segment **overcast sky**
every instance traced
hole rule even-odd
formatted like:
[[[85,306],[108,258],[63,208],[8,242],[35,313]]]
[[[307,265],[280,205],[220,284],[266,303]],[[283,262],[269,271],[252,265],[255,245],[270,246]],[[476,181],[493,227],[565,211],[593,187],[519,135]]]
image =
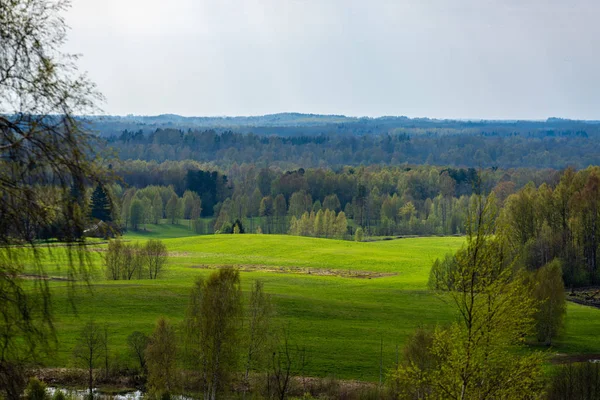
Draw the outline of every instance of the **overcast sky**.
[[[79,67],[87,71],[108,100],[103,106],[105,113],[152,115],[166,113],[201,116],[230,115],[258,115],[288,111],[359,116],[402,115],[413,117],[461,118],[538,119],[555,116],[583,119],[600,119],[600,5],[597,0],[372,0],[359,1],[338,0],[75,0],[66,18],[71,28],[66,51],[84,54]]]

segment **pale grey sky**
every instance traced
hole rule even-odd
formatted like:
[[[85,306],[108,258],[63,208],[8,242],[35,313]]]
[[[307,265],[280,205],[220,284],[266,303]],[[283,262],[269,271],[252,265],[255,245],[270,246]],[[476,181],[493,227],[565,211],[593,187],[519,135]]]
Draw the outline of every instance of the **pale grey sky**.
[[[596,0],[360,0],[75,0],[66,18],[71,29],[66,51],[84,54],[79,67],[88,72],[108,100],[103,106],[105,113],[152,115],[166,113],[201,116],[228,115],[258,115],[288,111],[359,116],[406,115],[411,117],[533,119],[555,116],[584,119],[600,119],[600,3]]]

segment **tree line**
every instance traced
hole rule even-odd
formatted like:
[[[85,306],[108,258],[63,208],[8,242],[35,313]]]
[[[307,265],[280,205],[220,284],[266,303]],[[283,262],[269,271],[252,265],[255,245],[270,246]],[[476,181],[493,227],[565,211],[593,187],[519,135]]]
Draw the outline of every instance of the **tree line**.
[[[336,215],[335,211],[326,208],[324,213],[321,209],[317,213],[311,212],[312,213],[304,212],[301,218],[297,219],[293,215],[291,219],[289,231],[290,235],[303,236],[321,237],[328,238],[344,238],[347,234],[347,218],[342,210]]]
[[[554,260],[562,265],[564,281],[567,287],[574,287],[598,284],[600,277],[600,272],[598,267],[600,260],[600,168],[594,166],[578,171],[567,169],[561,175],[558,184],[528,185],[506,199],[503,210],[502,221],[502,232],[512,246],[520,251],[523,265],[529,270],[536,270]]]
[[[174,186],[150,185],[142,188],[113,185],[104,189],[98,186],[89,196],[92,217],[116,221],[126,229],[140,229],[146,223],[157,223],[166,218],[169,224],[184,218],[199,233],[232,232],[236,221],[240,232],[255,232],[258,226],[263,233],[291,233],[330,237],[329,233],[314,232],[314,219],[321,210],[324,217],[327,211],[346,217],[349,236],[358,226],[371,235],[422,234],[463,234],[469,205],[480,194],[494,194],[502,207],[503,223],[513,246],[522,246],[528,268],[535,269],[558,257],[564,265],[564,279],[568,287],[594,283],[598,281],[599,243],[598,220],[599,177],[598,166],[578,171],[483,170],[431,167],[397,168],[393,167],[347,168],[336,172],[322,169],[279,172],[275,170],[245,166],[231,171],[233,179],[222,173],[190,170],[184,174],[190,176],[206,176],[210,184],[193,183],[191,189],[183,188],[180,197]],[[206,211],[204,198],[212,198],[212,213]],[[199,220],[202,215],[212,218],[211,222]],[[341,236],[342,230],[338,224],[335,236]]]
[[[233,130],[159,128],[148,132],[131,130],[110,131],[105,146],[115,149],[121,159],[136,159],[161,162],[169,160],[192,160],[214,163],[221,167],[229,167],[236,163],[255,163],[262,166],[273,165],[283,168],[314,167],[326,166],[331,167],[383,164],[389,165],[414,164],[431,164],[455,166],[515,168],[519,167],[542,168],[565,168],[570,165],[580,168],[599,163],[598,125],[577,122],[540,126],[527,126],[527,121],[520,124],[465,124],[455,127],[430,126],[426,127],[406,126],[389,126],[382,129],[376,125],[366,129],[354,129],[349,126],[338,125],[322,127],[282,127],[262,129],[266,134],[248,132],[247,128]]]
[[[126,162],[113,168],[116,173],[123,174],[125,185],[114,185],[110,188],[119,211],[115,216],[126,229],[140,229],[144,223],[155,223],[166,218],[172,223],[181,218],[187,219],[190,227],[200,233],[231,232],[237,220],[247,232],[255,233],[259,226],[263,233],[288,233],[294,216],[298,220],[306,213],[330,210],[336,213],[343,211],[349,223],[349,236],[357,226],[370,235],[422,234],[452,234],[463,233],[467,206],[473,194],[494,192],[501,200],[531,181],[538,185],[545,182],[552,184],[557,180],[558,172],[553,170],[485,170],[444,168],[427,166],[413,167],[348,167],[335,171],[327,169],[300,169],[289,171],[245,165],[235,167],[225,171],[211,171],[199,169],[208,166],[189,162],[157,164],[138,162]],[[157,184],[144,185],[155,178]],[[210,224],[205,218],[213,218]],[[198,214],[204,220],[198,221]]]

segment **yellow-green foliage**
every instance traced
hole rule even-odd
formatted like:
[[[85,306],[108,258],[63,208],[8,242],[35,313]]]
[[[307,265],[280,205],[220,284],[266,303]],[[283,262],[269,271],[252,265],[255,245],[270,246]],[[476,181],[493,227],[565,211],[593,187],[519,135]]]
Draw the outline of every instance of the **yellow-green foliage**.
[[[156,398],[160,398],[171,393],[176,390],[177,380],[176,363],[177,347],[177,339],[175,335],[175,328],[163,317],[159,317],[156,327],[150,338],[146,351],[146,362],[148,370],[148,385],[150,396]]]
[[[31,378],[27,386],[26,391],[26,400],[45,400],[49,398],[49,396],[46,390],[47,387],[45,383],[40,381],[36,378]]]
[[[491,197],[474,203],[469,214],[466,243],[453,258],[435,264],[431,276],[431,286],[442,292],[459,315],[456,321],[445,327],[437,327],[429,343],[423,343],[434,362],[423,366],[410,360],[398,368],[396,379],[401,383],[400,387],[418,387],[431,398],[479,399],[484,398],[535,398],[541,387],[541,355],[535,352],[523,355],[515,351],[517,346],[522,345],[524,336],[533,330],[534,323],[533,316],[538,306],[530,292],[525,279],[525,274],[515,269],[515,261],[502,238],[495,235],[495,200]]]
[[[133,367],[138,363],[128,352],[127,338],[134,330],[150,335],[158,317],[166,314],[175,325],[183,320],[190,290],[195,279],[200,276],[207,277],[213,269],[223,265],[238,266],[241,270],[241,283],[244,296],[248,297],[255,279],[263,280],[265,291],[271,296],[275,313],[274,323],[289,326],[291,345],[306,346],[309,361],[305,374],[322,376],[335,375],[341,378],[375,380],[379,378],[380,341],[383,337],[383,370],[391,369],[396,359],[396,345],[401,347],[419,325],[432,326],[453,322],[457,317],[445,301],[428,290],[427,283],[431,266],[435,259],[456,251],[464,242],[464,237],[416,238],[374,242],[358,242],[283,235],[257,235],[253,234],[194,236],[186,225],[148,225],[147,230],[128,234],[123,239],[143,241],[149,238],[162,238],[169,251],[169,265],[163,277],[156,280],[108,281],[100,269],[91,291],[79,290],[76,297],[78,316],[70,312],[68,282],[51,281],[59,344],[57,355],[47,361],[50,366],[68,366],[77,333],[92,314],[99,323],[108,322],[112,329],[110,351],[129,358]],[[555,343],[557,352],[600,352],[596,334],[600,329],[600,311],[569,304],[564,333]],[[104,251],[91,253],[99,268]],[[49,263],[49,274],[59,276],[65,272],[61,269],[55,270]]]
[[[536,271],[534,279],[533,294],[537,301],[539,302],[537,311],[535,315],[536,325],[536,332],[538,341],[550,345],[559,333],[562,327],[564,318],[566,311],[566,301],[562,276],[561,262],[557,258],[555,260]]]

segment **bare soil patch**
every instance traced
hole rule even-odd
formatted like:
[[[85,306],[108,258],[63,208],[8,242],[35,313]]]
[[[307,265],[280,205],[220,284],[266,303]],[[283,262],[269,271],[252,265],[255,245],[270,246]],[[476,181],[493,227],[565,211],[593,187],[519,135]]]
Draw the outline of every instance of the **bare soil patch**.
[[[185,257],[190,255],[190,253],[186,251],[171,251],[167,254],[172,257]]]
[[[298,274],[322,276],[331,276],[349,278],[367,279],[387,277],[397,275],[397,273],[393,273],[366,271],[353,270],[320,268],[293,266],[272,266],[262,265],[240,264],[234,265],[196,265],[190,267],[192,268],[203,269],[235,268],[245,272],[256,272],[254,271],[281,273],[288,274]]]

